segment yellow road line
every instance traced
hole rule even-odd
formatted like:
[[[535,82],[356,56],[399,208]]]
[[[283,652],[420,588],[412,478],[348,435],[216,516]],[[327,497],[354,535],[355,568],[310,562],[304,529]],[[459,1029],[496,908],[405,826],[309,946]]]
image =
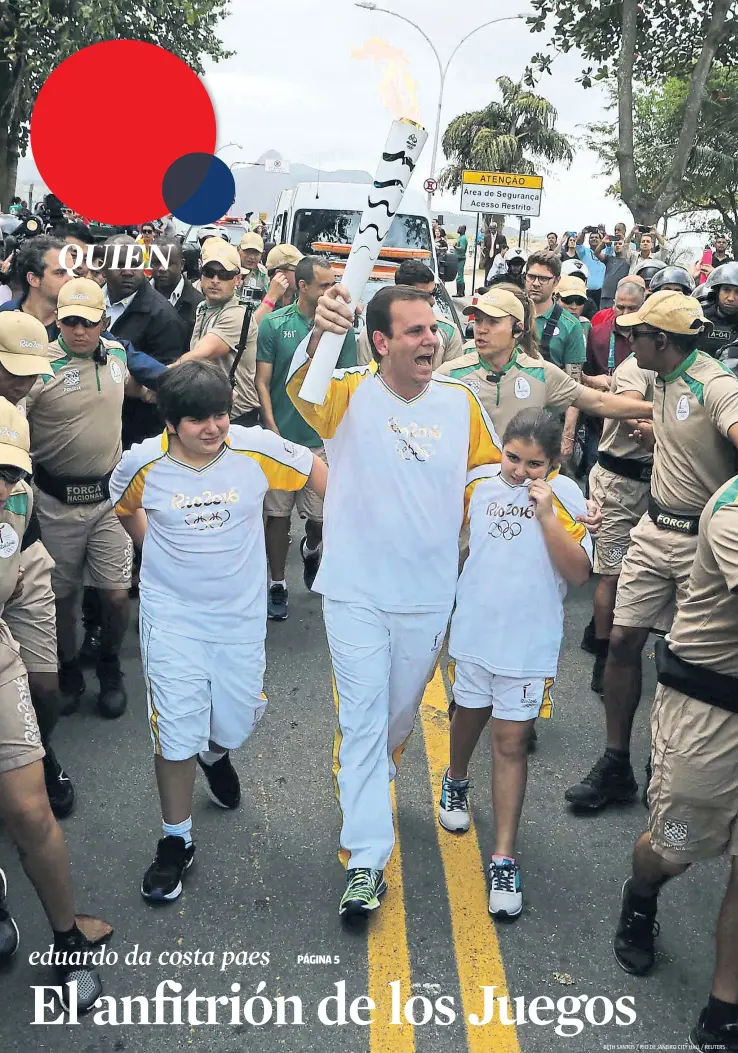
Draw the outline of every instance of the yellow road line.
[[[474,1026],[468,1021],[472,1012],[482,1019],[483,993],[480,986],[495,986],[495,997],[500,998],[508,994],[504,967],[494,925],[487,909],[488,894],[485,880],[483,859],[473,821],[470,830],[463,836],[451,834],[441,828],[436,819],[435,823],[448,892],[451,921],[463,1009],[467,1032],[467,1053],[521,1053],[514,1025],[506,1026],[499,1021],[497,1011],[493,1021],[484,1027]],[[437,669],[426,690],[421,708],[421,716],[435,816],[442,777],[448,765],[448,747],[449,727],[447,713],[448,702],[440,668]]]
[[[368,993],[376,1005],[373,1022],[370,1026],[370,1053],[414,1053],[415,1047],[413,1028],[403,1018],[402,1025],[391,1025],[391,991],[388,985],[393,981],[400,980],[403,1003],[411,994],[411,973],[407,934],[399,831],[397,825],[395,787],[391,786],[396,842],[392,856],[385,870],[385,877],[389,887],[381,908],[369,920],[368,945]]]

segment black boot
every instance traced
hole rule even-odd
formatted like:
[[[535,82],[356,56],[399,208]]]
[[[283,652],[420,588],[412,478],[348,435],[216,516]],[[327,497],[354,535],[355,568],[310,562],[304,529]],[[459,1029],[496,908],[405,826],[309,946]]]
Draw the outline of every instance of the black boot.
[[[75,793],[74,788],[66,773],[59,763],[53,750],[48,745],[44,743],[46,752],[43,763],[45,782],[50,805],[54,816],[58,819],[63,818],[70,814],[73,808],[75,800]]]
[[[565,799],[573,805],[590,810],[598,810],[611,803],[627,803],[636,798],[638,788],[628,756],[620,754],[613,750],[607,749],[580,784],[570,787],[565,793]]]
[[[96,671],[100,685],[100,690],[97,702],[99,712],[108,719],[116,719],[124,713],[127,706],[127,697],[123,682],[123,676],[118,656],[114,655],[99,660],[96,667]]]
[[[604,674],[609,648],[609,640],[603,640],[595,638],[594,643],[596,648],[591,683],[591,690],[596,693],[602,696],[604,693]]]

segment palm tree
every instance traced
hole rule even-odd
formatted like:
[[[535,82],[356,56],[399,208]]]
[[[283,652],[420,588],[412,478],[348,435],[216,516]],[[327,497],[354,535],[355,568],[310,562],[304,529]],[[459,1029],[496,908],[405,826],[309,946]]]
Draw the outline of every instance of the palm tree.
[[[566,136],[554,128],[558,112],[549,101],[505,76],[496,80],[502,101],[492,101],[484,109],[457,116],[447,127],[442,142],[444,153],[450,162],[441,175],[441,187],[456,190],[462,185],[462,173],[465,169],[533,174],[536,170],[536,161],[563,162],[569,165],[573,159],[572,145]],[[502,217],[496,217],[500,231]]]

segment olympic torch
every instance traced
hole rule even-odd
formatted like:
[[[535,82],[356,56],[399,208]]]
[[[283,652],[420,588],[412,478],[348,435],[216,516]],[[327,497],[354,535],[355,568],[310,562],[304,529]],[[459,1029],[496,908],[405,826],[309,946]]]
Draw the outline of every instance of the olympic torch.
[[[350,306],[355,307],[359,301],[395,215],[398,211],[404,194],[428,135],[423,127],[405,118],[393,122],[351,250],[342,280],[351,297]],[[345,338],[337,334],[323,332],[300,391],[300,398],[319,406],[323,402]]]

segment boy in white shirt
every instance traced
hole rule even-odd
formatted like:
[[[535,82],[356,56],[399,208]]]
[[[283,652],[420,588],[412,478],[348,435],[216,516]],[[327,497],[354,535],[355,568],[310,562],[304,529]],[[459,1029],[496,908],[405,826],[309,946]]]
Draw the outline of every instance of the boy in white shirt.
[[[258,427],[229,426],[232,394],[227,376],[213,363],[194,360],[172,368],[159,384],[158,403],[167,427],[162,436],[145,440],[125,453],[110,481],[110,493],[118,516],[142,554],[140,585],[140,638],[164,834],[140,888],[145,899],[172,901],[182,893],[182,877],[193,861],[191,803],[197,761],[204,772],[213,801],[225,809],[238,807],[241,787],[228,753],[247,740],[267,704],[262,689],[266,627],[266,562],[262,508],[267,489],[296,490],[309,484],[322,496],[328,469],[310,451]]]

